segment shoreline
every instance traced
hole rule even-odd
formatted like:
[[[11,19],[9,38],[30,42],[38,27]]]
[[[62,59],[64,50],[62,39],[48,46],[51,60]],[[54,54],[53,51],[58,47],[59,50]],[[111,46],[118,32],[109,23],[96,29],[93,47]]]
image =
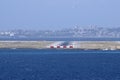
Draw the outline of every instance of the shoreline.
[[[69,49],[74,49],[87,50],[120,50],[120,41],[71,41],[71,45],[74,47],[72,48]],[[5,49],[3,48],[7,49],[5,48],[12,49],[51,49],[50,46],[55,43],[57,43],[60,41],[11,41],[7,40],[9,41],[0,41],[0,49]],[[61,48],[64,49],[68,49],[70,48]],[[57,48],[52,48],[55,49]]]

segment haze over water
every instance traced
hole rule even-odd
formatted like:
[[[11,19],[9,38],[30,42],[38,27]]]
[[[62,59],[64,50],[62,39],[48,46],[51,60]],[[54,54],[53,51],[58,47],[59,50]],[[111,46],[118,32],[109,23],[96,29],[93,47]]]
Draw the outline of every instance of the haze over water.
[[[96,25],[104,27],[119,27],[120,25],[119,20],[120,22],[120,9],[119,11],[120,4],[119,6],[120,0],[18,0],[0,0],[0,28],[5,30],[12,29],[37,29],[35,30],[42,29],[53,29],[53,30],[57,29],[68,28],[76,26],[76,25],[86,27],[90,25]]]
[[[39,49],[41,50],[33,49],[18,49],[15,48],[11,49],[0,49],[0,80],[120,80],[120,50],[109,50],[105,51],[101,50],[78,50],[50,49]],[[120,27],[120,0],[0,0],[0,31],[5,31],[5,36],[3,32],[1,32],[1,35],[0,40],[15,40],[19,41],[26,40],[41,40],[39,39],[20,39],[13,37],[13,33],[8,34],[6,31],[13,30],[47,30],[60,30],[65,28],[70,29],[76,26],[85,27],[92,25],[97,25],[100,27],[112,27],[112,28],[116,27]],[[72,38],[66,39],[66,36],[65,39],[61,38],[61,40],[70,41],[78,40],[83,41],[120,41],[120,38],[110,39],[112,38],[106,39],[94,39],[94,40],[89,38],[85,39],[78,39]],[[54,40],[59,41],[59,39],[52,38],[52,42]],[[41,39],[44,40],[50,40],[51,42],[51,39]],[[0,44],[2,47],[4,46]],[[7,44],[4,45],[7,46]],[[119,34],[119,29],[118,32]]]

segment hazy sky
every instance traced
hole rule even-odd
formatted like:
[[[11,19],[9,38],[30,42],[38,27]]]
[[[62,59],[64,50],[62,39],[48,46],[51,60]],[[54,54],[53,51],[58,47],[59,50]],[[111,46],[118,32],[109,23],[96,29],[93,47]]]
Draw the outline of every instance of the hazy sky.
[[[52,29],[65,28],[72,27],[76,25],[85,26],[91,25],[110,26],[120,26],[120,0],[0,0],[0,29]]]

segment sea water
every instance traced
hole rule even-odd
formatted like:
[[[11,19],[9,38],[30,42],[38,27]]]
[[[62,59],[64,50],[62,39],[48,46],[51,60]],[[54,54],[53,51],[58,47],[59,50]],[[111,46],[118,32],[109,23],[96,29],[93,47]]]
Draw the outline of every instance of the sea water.
[[[93,50],[55,50],[45,49],[41,50],[29,49],[0,49],[0,80],[120,80],[120,51],[118,50],[111,51]]]

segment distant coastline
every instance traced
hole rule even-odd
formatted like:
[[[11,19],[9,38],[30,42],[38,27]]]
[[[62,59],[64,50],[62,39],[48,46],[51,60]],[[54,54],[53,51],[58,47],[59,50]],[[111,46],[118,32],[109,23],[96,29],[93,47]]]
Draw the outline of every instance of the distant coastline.
[[[120,27],[104,27],[92,26],[88,26],[84,27],[76,26],[74,27],[73,25],[73,28],[63,29],[53,30],[55,29],[51,30],[26,30],[22,29],[10,30],[0,30],[0,38],[15,39],[19,38],[20,39],[35,39],[50,38],[56,38],[54,39],[59,38],[120,38]]]
[[[34,38],[0,38],[0,41],[120,41],[120,38],[94,38],[96,37],[92,38],[82,38],[84,37],[76,38],[71,38],[73,37],[65,38],[36,38],[32,37]]]
[[[18,48],[19,49],[52,49],[50,48],[55,49],[74,49],[89,50],[120,50],[120,41],[70,41],[70,42],[68,41],[0,41],[0,48],[3,49],[7,48],[14,49]],[[67,42],[69,43],[65,45],[61,45],[64,43],[63,42],[65,42],[65,43]]]

